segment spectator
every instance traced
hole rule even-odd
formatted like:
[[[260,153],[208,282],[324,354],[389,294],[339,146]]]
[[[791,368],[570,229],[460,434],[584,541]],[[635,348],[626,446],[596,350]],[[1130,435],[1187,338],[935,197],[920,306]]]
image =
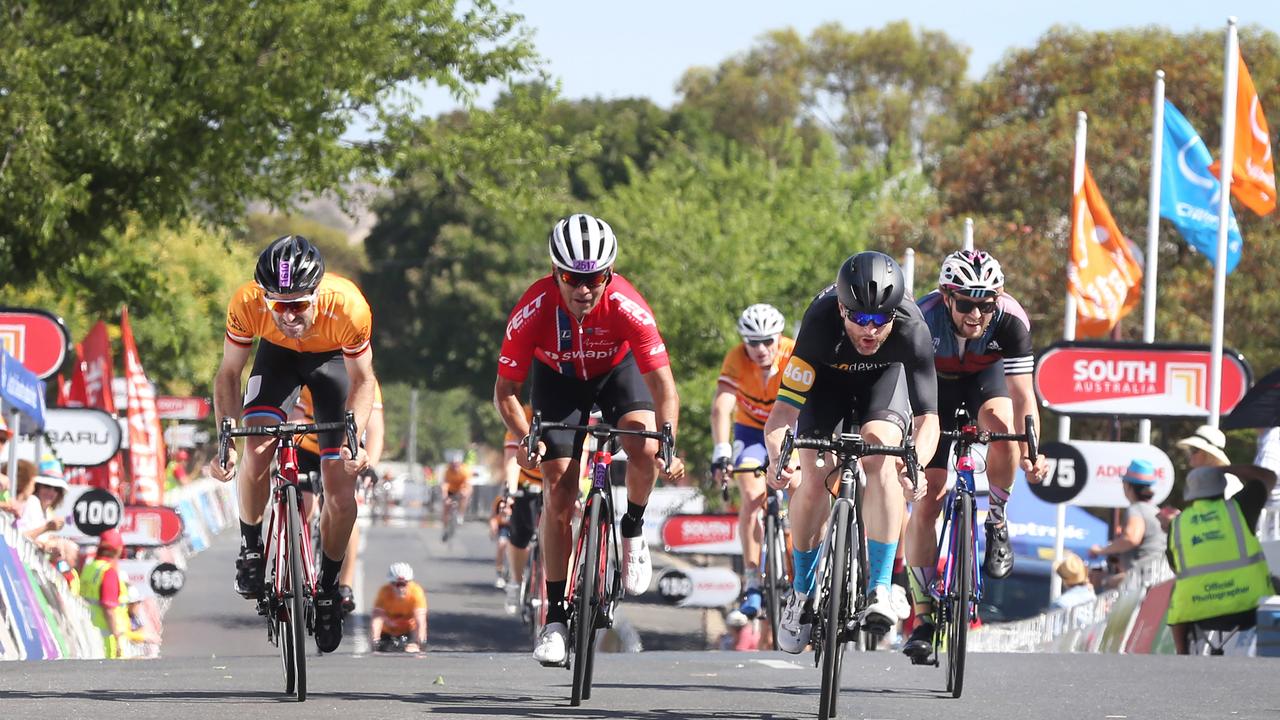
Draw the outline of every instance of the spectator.
[[[755,651],[759,649],[760,643],[760,634],[755,622],[747,618],[747,616],[735,608],[725,616],[726,633],[720,637],[719,649],[729,651]]]
[[[1090,582],[1084,562],[1077,554],[1067,551],[1061,560],[1054,564],[1053,570],[1062,580],[1063,592],[1051,602],[1050,608],[1066,609],[1082,604],[1090,602],[1096,598],[1096,594]]]
[[[389,567],[387,584],[383,585],[377,593],[371,613],[370,627],[371,643],[378,652],[384,652],[396,647],[398,637],[404,640],[403,648],[407,652],[418,652],[425,650],[428,637],[428,604],[424,588],[414,581],[413,569],[408,563],[396,562]]]
[[[11,436],[11,434],[3,418],[3,413],[0,413],[0,457],[7,457],[6,449],[7,443]],[[0,472],[0,504],[10,500],[10,481],[8,477],[4,472]]]
[[[1256,609],[1260,599],[1273,593],[1266,561],[1255,533],[1260,512],[1276,483],[1276,474],[1268,469],[1248,465],[1196,468],[1188,475],[1185,497],[1190,503],[1173,523],[1166,554],[1176,577],[1167,618],[1178,654],[1188,654],[1188,631],[1192,624],[1212,621],[1213,629],[1246,628],[1256,625]],[[1224,496],[1231,479],[1243,482],[1242,489],[1229,499]]]
[[[40,463],[36,477],[33,496],[37,499],[39,509],[37,517],[32,519],[28,536],[38,546],[50,555],[50,559],[56,564],[58,560],[65,559],[72,568],[78,564],[79,549],[77,544],[69,539],[56,534],[65,526],[65,520],[57,512],[69,488],[63,476],[62,463],[51,454],[45,454]]]
[[[24,516],[28,516],[26,522],[33,522],[38,516],[39,504],[34,495],[35,478],[37,471],[36,465],[28,460],[19,460],[16,473],[10,472],[7,462],[0,467],[0,471],[6,479],[13,478],[8,493],[8,499],[0,503],[0,508],[15,516],[15,526],[24,533],[29,528],[24,525]]]
[[[1270,470],[1280,476],[1280,427],[1258,429],[1257,450],[1254,465]],[[1280,539],[1280,492],[1273,489],[1259,524],[1259,536],[1263,541]]]
[[[1200,425],[1192,435],[1177,441],[1176,445],[1188,452],[1188,460],[1191,468],[1224,466],[1230,463],[1225,451],[1226,439],[1222,431],[1210,425]]]
[[[127,587],[118,571],[118,561],[123,551],[123,543],[119,530],[111,529],[101,534],[95,559],[86,564],[81,576],[80,593],[90,605],[92,623],[102,633],[104,656],[109,659],[121,657],[121,641],[130,630],[130,623],[127,607]]]
[[[1151,462],[1143,459],[1136,459],[1131,462],[1123,477],[1124,493],[1130,504],[1119,532],[1111,542],[1104,546],[1094,545],[1089,550],[1090,557],[1115,556],[1119,558],[1119,571],[1107,580],[1105,586],[1111,588],[1118,586],[1129,569],[1148,560],[1162,555],[1166,542],[1166,533],[1161,527],[1158,509],[1152,501],[1154,495],[1155,469]]]
[[[188,484],[191,480],[187,468],[187,463],[189,459],[189,452],[185,449],[180,449],[171,457],[166,469],[166,492]]]

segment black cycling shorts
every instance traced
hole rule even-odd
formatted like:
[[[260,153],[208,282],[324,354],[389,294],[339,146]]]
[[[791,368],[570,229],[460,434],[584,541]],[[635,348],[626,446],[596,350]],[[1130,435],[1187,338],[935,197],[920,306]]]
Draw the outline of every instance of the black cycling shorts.
[[[511,545],[520,549],[524,549],[528,547],[535,531],[542,508],[542,493],[526,490],[513,498],[512,512],[509,524]]]
[[[801,437],[830,437],[838,424],[843,423],[844,432],[851,432],[862,423],[873,420],[884,420],[895,423],[906,435],[912,433],[912,412],[908,390],[907,376],[901,363],[891,363],[887,367],[875,370],[852,373],[841,371],[822,365],[817,368],[816,377],[797,421],[796,436]]]
[[[536,412],[540,412],[544,421],[583,425],[587,424],[592,407],[599,406],[605,423],[616,425],[621,417],[630,412],[641,410],[654,410],[652,397],[639,371],[634,356],[628,353],[624,360],[607,373],[585,381],[563,375],[540,362],[535,362],[532,371],[532,406]],[[579,457],[585,437],[585,432],[553,431],[544,434],[541,439],[548,448],[543,460]]]
[[[298,486],[301,491],[316,493],[316,483],[320,482],[321,474],[321,460],[320,456],[308,450],[298,448],[296,453],[298,464]]]
[[[977,420],[979,408],[989,400],[998,397],[1010,397],[1002,360],[975,373],[957,378],[938,378],[939,425],[941,430],[957,430],[955,411],[964,406],[970,419]],[[949,468],[952,440],[940,436],[936,452],[926,468],[935,469]]]
[[[312,391],[314,418],[320,423],[343,421],[350,384],[341,350],[323,353],[304,353],[282,348],[262,339],[259,344],[245,392],[243,418],[264,417],[284,423],[296,392],[304,385]],[[321,457],[325,459],[337,459],[344,440],[344,430],[320,432]]]

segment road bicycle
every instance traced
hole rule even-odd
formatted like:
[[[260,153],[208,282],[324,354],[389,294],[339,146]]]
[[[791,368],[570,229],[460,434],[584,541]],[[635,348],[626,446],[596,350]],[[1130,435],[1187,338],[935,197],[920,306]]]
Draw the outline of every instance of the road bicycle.
[[[859,491],[862,484],[861,457],[878,454],[902,458],[914,486],[918,473],[918,463],[913,441],[908,435],[899,446],[874,444],[853,433],[836,434],[829,438],[795,438],[788,428],[779,455],[779,468],[789,467],[793,449],[810,449],[818,451],[817,468],[825,467],[824,453],[835,454],[840,480],[818,555],[813,623],[810,642],[815,652],[815,666],[821,666],[822,683],[818,718],[822,720],[836,716],[843,656],[847,642],[858,641],[865,646],[866,640],[861,635],[866,606],[867,564]]]
[[[758,565],[760,572],[763,613],[770,626],[773,649],[778,651],[777,632],[784,596],[792,581],[792,562],[789,524],[783,503],[784,495],[783,490],[766,488],[765,505],[763,520],[763,534]],[[767,463],[762,466],[739,468],[724,471],[722,478],[722,494],[727,502],[728,496],[728,474],[743,474],[766,475],[768,470]]]
[[[295,694],[299,701],[306,700],[305,636],[314,633],[316,574],[310,526],[302,520],[302,500],[298,487],[297,436],[340,430],[345,432],[348,449],[354,454],[358,449],[356,426],[353,413],[348,412],[342,422],[310,423],[285,423],[274,425],[234,427],[230,418],[222,418],[219,434],[219,462],[225,469],[231,441],[239,437],[271,437],[277,440],[275,469],[272,474],[270,510],[265,537],[264,561],[268,563],[264,584],[267,589],[257,603],[257,612],[266,618],[268,639],[280,649],[284,672],[286,694]]]
[[[941,431],[941,436],[953,440],[953,465],[957,481],[945,500],[943,526],[939,537],[938,556],[944,558],[940,580],[931,591],[937,604],[934,648],[945,648],[947,659],[947,690],[955,698],[962,696],[969,625],[982,596],[983,586],[976,546],[975,467],[972,450],[973,445],[1001,441],[1027,442],[1029,456],[1033,462],[1039,456],[1033,416],[1025,416],[1024,433],[1002,433],[979,429],[963,407],[956,411],[956,431]],[[935,650],[932,663],[936,667],[941,663]]]
[[[564,666],[573,672],[571,706],[579,706],[582,700],[590,698],[594,660],[596,631],[611,628],[616,604],[621,597],[621,565],[614,511],[609,482],[609,470],[612,460],[609,442],[620,435],[659,440],[661,459],[668,468],[674,454],[674,438],[670,423],[665,423],[661,432],[617,428],[607,424],[577,425],[542,421],[540,413],[535,413],[524,447],[527,458],[533,458],[542,434],[556,429],[588,434],[596,441],[596,450],[591,454],[589,472],[592,482],[583,507],[582,519],[574,542],[573,571],[566,595],[570,600],[568,611],[568,651]]]

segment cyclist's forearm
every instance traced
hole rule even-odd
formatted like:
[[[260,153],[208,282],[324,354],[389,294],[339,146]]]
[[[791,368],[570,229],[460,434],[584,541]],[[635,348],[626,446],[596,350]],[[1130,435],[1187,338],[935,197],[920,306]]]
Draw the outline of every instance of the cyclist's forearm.
[[[214,390],[215,417],[219,420],[224,417],[231,417],[237,424],[241,418],[241,407],[237,400],[241,396],[240,376],[238,372],[233,373],[220,369],[215,378]]]
[[[368,426],[372,410],[376,380],[371,372],[351,372],[352,363],[348,362],[348,369],[350,380],[350,387],[347,400],[346,409],[354,414],[357,427],[357,436],[363,435]]]
[[[418,640],[419,644],[425,646],[428,639],[428,627],[427,612],[424,608],[420,610],[415,610],[415,619],[417,620],[418,634]]]
[[[384,446],[385,430],[383,409],[373,409],[370,414],[364,443],[370,466],[376,465],[380,460]]]
[[[914,429],[914,439],[918,463],[921,468],[926,467],[935,454],[940,436],[940,428],[938,415],[933,413],[915,416],[913,421]]]
[[[675,382],[669,365],[656,369],[642,376],[653,398],[656,418],[656,427],[660,430],[665,423],[670,423],[673,435],[678,435],[679,413],[679,398]]]
[[[768,453],[770,464],[776,471],[777,461],[787,429],[794,427],[795,423],[799,416],[800,409],[786,402],[778,401],[774,405],[764,428],[765,444]]]
[[[723,387],[718,387],[711,406],[711,432],[713,444],[731,443],[732,421],[733,411],[737,403],[736,395]]]
[[[1038,437],[1041,433],[1040,419],[1033,384],[1033,376],[1029,374],[1007,377],[1013,406],[1013,428],[1015,433],[1022,433],[1026,431],[1025,422],[1026,417],[1030,414]],[[1020,447],[1025,453],[1027,449],[1025,443],[1019,443]]]
[[[494,404],[509,432],[518,439],[522,438],[529,433],[529,425],[519,398],[521,384],[515,382],[506,378],[498,377],[495,383],[494,392]]]

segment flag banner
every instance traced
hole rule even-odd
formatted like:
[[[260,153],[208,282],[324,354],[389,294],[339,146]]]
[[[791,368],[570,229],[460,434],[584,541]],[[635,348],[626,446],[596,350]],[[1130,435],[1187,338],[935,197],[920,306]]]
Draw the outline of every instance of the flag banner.
[[[156,409],[154,387],[146,377],[137,351],[126,308],[122,315],[121,324],[128,405],[129,447],[131,478],[127,504],[161,505],[165,473],[164,464],[165,454],[160,423]]]
[[[1192,126],[1171,102],[1165,100],[1160,215],[1173,222],[1189,245],[1214,263],[1217,253],[1218,219],[1221,185],[1210,166],[1210,153]],[[1230,273],[1239,261],[1242,249],[1242,240],[1234,212],[1228,208],[1229,215],[1226,272]]]
[[[1257,215],[1266,215],[1276,209],[1276,181],[1268,126],[1254,85],[1242,56],[1237,54],[1238,77],[1235,113],[1236,119],[1234,142],[1231,191],[1233,196]],[[1215,178],[1219,176],[1220,163],[1216,162],[1210,167]]]
[[[78,348],[78,362],[73,381],[72,400],[76,399],[79,391],[75,389],[77,374],[83,387],[83,406],[100,409],[115,415],[116,406],[111,389],[113,374],[113,364],[110,339],[104,321],[97,321]],[[88,469],[89,485],[107,490],[117,497],[121,496],[122,467],[117,455],[108,464]]]
[[[1084,171],[1084,185],[1072,200],[1072,238],[1068,271],[1069,291],[1077,302],[1077,337],[1100,337],[1110,332],[1117,322],[1137,305],[1141,294],[1142,270],[1133,256],[1126,238],[1121,234],[1086,164]]]

